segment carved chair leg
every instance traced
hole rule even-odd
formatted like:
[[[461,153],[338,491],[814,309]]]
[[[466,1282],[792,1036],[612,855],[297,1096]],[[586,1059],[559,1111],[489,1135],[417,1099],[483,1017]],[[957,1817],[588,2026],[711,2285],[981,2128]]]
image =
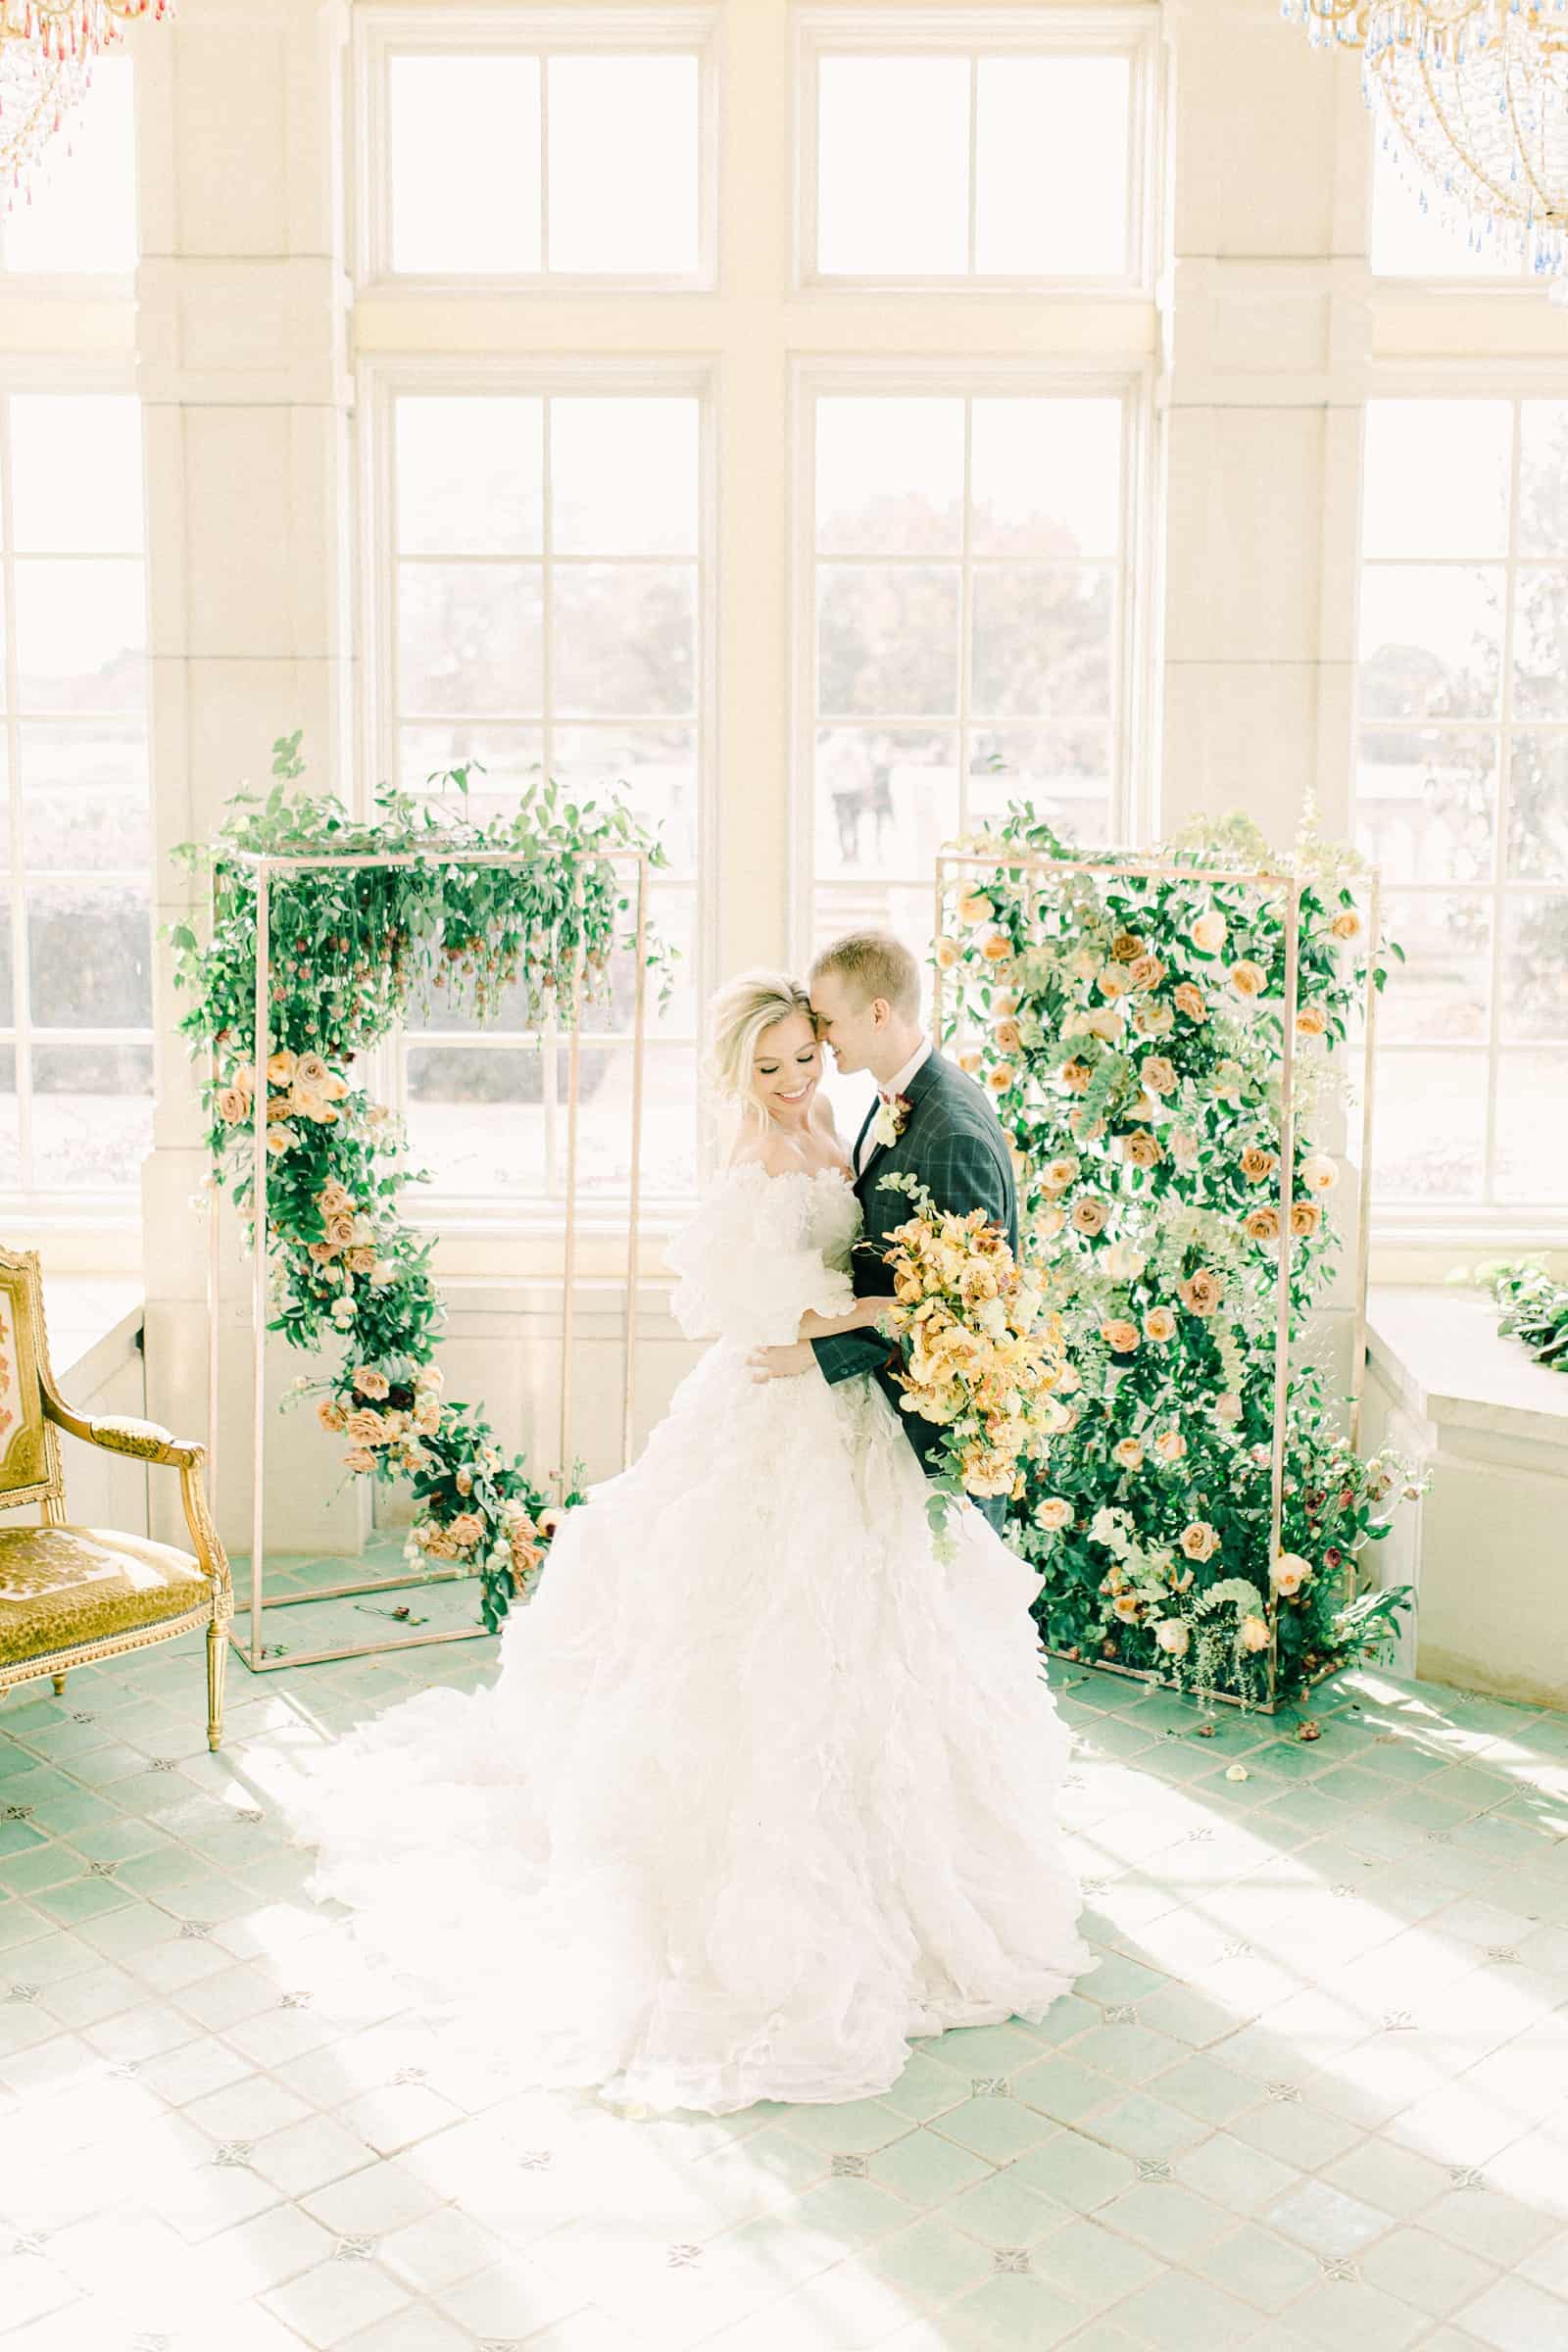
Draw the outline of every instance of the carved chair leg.
[[[226,1629],[215,1618],[207,1628],[208,1720],[208,1742],[210,1750],[216,1752],[220,1747],[222,1736],[224,1680],[228,1648]]]
[[[58,1695],[64,1693],[67,1686],[67,1672],[61,1672],[52,1676],[52,1685],[54,1692]]]

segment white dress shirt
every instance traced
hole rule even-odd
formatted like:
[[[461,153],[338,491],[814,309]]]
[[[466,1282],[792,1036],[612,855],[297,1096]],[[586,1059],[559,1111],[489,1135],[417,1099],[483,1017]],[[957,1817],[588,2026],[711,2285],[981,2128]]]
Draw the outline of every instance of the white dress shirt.
[[[926,1037],[911,1056],[879,1093],[889,1099],[906,1095],[912,1080],[934,1051],[932,1039]],[[876,1148],[873,1132],[874,1121],[867,1127],[857,1157],[857,1173],[862,1172],[872,1151]]]

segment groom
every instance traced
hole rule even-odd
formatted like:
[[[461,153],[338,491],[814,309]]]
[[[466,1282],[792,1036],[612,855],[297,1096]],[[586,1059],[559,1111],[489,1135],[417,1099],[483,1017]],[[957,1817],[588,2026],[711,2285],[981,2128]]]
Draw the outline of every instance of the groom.
[[[855,1146],[856,1191],[863,1209],[863,1244],[857,1256],[857,1283],[861,1296],[893,1296],[893,1275],[884,1255],[891,1231],[912,1214],[908,1194],[881,1185],[889,1173],[911,1173],[928,1189],[939,1211],[965,1214],[979,1206],[1017,1251],[1016,1196],[1010,1156],[997,1116],[982,1089],[937,1051],[919,1022],[920,983],[916,960],[893,935],[868,929],[843,937],[817,956],[809,974],[809,996],[821,1038],[832,1050],[841,1074],[868,1070],[879,1086]],[[758,1365],[778,1378],[810,1370],[812,1360],[829,1385],[865,1372],[875,1375],[897,1409],[903,1393],[892,1373],[897,1351],[876,1332],[852,1332],[762,1351]],[[939,1450],[943,1440],[936,1426],[901,1410],[900,1420],[924,1467]],[[1004,1517],[1004,1498],[974,1498],[1000,1532]]]

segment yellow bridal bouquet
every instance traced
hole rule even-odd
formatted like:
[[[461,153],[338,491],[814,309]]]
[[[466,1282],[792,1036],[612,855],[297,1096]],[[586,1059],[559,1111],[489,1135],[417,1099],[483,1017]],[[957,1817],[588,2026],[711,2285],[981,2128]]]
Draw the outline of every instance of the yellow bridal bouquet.
[[[1071,1425],[1072,1416],[1055,1392],[1069,1384],[1058,1318],[1045,1311],[1040,1285],[1031,1271],[1019,1269],[1004,1233],[978,1208],[963,1216],[942,1212],[914,1174],[885,1176],[883,1184],[908,1193],[914,1214],[889,1233],[885,1257],[895,1278],[893,1299],[881,1318],[882,1328],[899,1342],[904,1369],[895,1376],[904,1392],[901,1408],[944,1429],[945,1440],[929,1460],[934,1522],[963,1494],[992,1497],[1023,1493],[1023,1463],[1044,1453],[1050,1438]]]

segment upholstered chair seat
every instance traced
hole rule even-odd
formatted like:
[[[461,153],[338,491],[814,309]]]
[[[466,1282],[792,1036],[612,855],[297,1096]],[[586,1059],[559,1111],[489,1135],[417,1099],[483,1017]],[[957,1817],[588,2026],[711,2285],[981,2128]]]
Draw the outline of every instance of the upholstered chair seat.
[[[156,1629],[160,1638],[173,1617],[198,1622],[209,1612],[212,1587],[209,1577],[191,1554],[139,1536],[69,1525],[0,1529],[0,1667],[44,1658],[83,1643]]]

